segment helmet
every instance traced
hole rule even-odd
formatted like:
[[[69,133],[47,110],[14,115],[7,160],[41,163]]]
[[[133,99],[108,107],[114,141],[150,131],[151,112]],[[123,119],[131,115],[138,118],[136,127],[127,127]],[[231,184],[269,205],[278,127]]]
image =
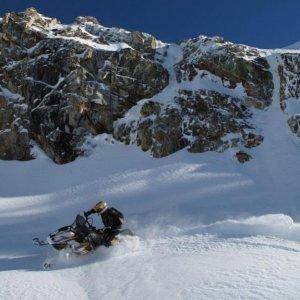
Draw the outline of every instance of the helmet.
[[[93,208],[97,213],[101,214],[106,211],[107,207],[107,203],[104,201],[100,201],[100,202],[96,204]]]

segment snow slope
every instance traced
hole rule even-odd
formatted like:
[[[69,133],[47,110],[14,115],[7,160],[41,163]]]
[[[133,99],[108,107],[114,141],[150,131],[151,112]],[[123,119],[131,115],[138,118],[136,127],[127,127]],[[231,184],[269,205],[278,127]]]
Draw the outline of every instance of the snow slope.
[[[84,299],[216,299],[251,298],[296,299],[299,295],[300,255],[300,226],[292,220],[299,220],[300,205],[297,196],[299,189],[292,178],[296,177],[297,165],[273,164],[263,158],[265,149],[258,148],[256,155],[261,155],[261,159],[257,159],[247,165],[240,165],[233,161],[230,154],[215,154],[193,155],[183,151],[163,159],[154,159],[133,146],[110,143],[99,137],[96,148],[91,156],[63,166],[56,165],[40,153],[38,159],[28,162],[1,162],[1,194],[0,225],[2,238],[0,260],[0,299],[73,299],[77,297]],[[58,227],[72,222],[76,213],[87,209],[101,197],[107,199],[110,204],[121,209],[127,215],[127,225],[137,233],[138,237],[126,240],[114,249],[99,249],[95,256],[68,260],[45,248],[36,248],[30,243],[33,236],[44,236]],[[42,272],[42,262],[49,256],[54,262],[54,270]],[[283,166],[276,179],[271,172]],[[271,156],[276,162],[276,150]]]
[[[0,231],[1,235],[0,256],[0,299],[234,299],[299,299],[300,253],[299,145],[294,142],[287,126],[286,115],[280,110],[278,96],[277,52],[268,52],[268,58],[274,77],[275,88],[273,104],[267,111],[255,111],[255,124],[259,125],[265,138],[261,146],[251,150],[255,158],[243,166],[233,159],[233,152],[193,154],[183,150],[165,158],[155,159],[135,146],[125,146],[104,135],[88,140],[86,145],[91,154],[66,165],[56,165],[36,147],[37,159],[28,162],[0,161]],[[132,229],[138,236],[124,239],[121,244],[113,248],[98,250],[96,254],[80,258],[68,258],[48,248],[35,248],[30,241],[35,236],[43,237],[57,228],[72,223],[76,214],[88,209],[103,197],[113,206],[123,211],[127,218],[126,226]],[[47,258],[53,262],[53,270],[43,272],[42,265]],[[175,62],[177,54],[175,47],[172,59],[169,68]],[[163,93],[174,93],[173,87],[168,87]]]
[[[298,41],[294,43],[285,47],[284,48],[284,49],[288,49],[299,50],[300,48],[300,41]]]

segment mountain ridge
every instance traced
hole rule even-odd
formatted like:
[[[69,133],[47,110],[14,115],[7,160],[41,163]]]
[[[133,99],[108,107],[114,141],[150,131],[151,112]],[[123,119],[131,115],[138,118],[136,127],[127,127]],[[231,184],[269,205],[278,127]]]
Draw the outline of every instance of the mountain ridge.
[[[199,153],[210,151],[223,152],[230,148],[235,149],[237,161],[244,162],[252,158],[251,149],[263,143],[264,136],[259,127],[251,121],[257,110],[268,110],[274,99],[274,76],[270,68],[278,69],[280,84],[280,108],[289,116],[287,121],[292,132],[296,137],[300,135],[298,72],[300,52],[289,50],[264,50],[228,42],[219,37],[210,38],[203,36],[186,40],[177,44],[166,44],[145,33],[128,31],[123,29],[103,27],[94,17],[78,17],[73,24],[65,25],[54,19],[39,14],[33,7],[22,13],[9,13],[4,15],[0,24],[0,63],[2,70],[0,74],[0,159],[32,160],[31,144],[33,139],[56,163],[67,163],[84,154],[84,143],[88,137],[104,133],[112,134],[114,138],[127,144],[137,144],[144,151],[149,151],[154,157],[164,157],[186,147],[188,151]],[[274,66],[270,66],[270,57],[275,57]]]

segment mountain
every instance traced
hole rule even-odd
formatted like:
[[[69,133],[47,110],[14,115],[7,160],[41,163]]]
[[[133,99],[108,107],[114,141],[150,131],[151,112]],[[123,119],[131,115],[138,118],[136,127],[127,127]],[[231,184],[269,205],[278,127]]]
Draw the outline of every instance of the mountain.
[[[175,44],[165,44],[148,34],[104,27],[93,17],[78,17],[73,25],[63,25],[58,20],[45,17],[32,8],[22,13],[7,13],[2,19],[0,25],[1,48],[0,61],[1,108],[0,115],[0,158],[6,159],[28,160],[32,158],[31,147],[33,140],[57,163],[67,163],[84,154],[83,145],[87,137],[105,133],[113,134],[114,138],[127,144],[135,143],[144,151],[148,151],[155,157],[167,156],[183,148],[194,153],[210,151],[224,152],[229,148],[235,148],[237,159],[241,162],[251,159],[251,148],[258,146],[265,140],[262,131],[252,118],[256,110],[264,110],[266,115],[274,97],[279,97],[282,111],[288,115],[288,123],[292,132],[299,137],[298,94],[298,75],[299,53],[287,50],[262,50],[242,45],[233,44],[218,37],[212,38],[201,36]]]
[[[300,51],[287,49],[264,50],[228,42],[219,37],[212,38],[201,36],[174,44],[166,44],[145,33],[105,27],[92,17],[78,17],[74,24],[66,25],[40,14],[33,8],[24,12],[6,14],[0,21],[0,234],[0,299],[298,299],[300,294],[299,278],[300,274],[299,127],[299,63]],[[73,257],[49,247],[35,247],[31,242],[34,237],[45,239],[49,233],[74,221],[76,214],[90,209],[97,202],[102,199],[125,214],[125,228],[130,228],[137,236],[122,239],[119,245],[109,248],[101,247],[90,256]],[[52,269],[44,272],[42,264],[51,261]],[[101,227],[98,216],[94,216],[94,226]]]

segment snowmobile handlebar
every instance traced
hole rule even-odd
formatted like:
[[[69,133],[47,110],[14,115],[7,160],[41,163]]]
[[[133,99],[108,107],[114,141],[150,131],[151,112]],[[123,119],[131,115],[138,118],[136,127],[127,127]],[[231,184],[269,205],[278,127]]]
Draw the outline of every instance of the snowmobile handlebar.
[[[84,211],[84,215],[86,219],[92,214],[96,213],[97,212],[93,209],[92,209],[88,211]]]
[[[91,229],[94,230],[97,228],[91,224],[93,224],[93,219],[92,218],[88,218],[88,217],[89,216],[85,217],[87,226]]]
[[[79,214],[78,214],[75,220],[72,225],[66,227],[76,228],[78,226],[86,226],[93,230],[97,229],[93,226],[93,219],[88,217],[84,211],[83,216]]]

